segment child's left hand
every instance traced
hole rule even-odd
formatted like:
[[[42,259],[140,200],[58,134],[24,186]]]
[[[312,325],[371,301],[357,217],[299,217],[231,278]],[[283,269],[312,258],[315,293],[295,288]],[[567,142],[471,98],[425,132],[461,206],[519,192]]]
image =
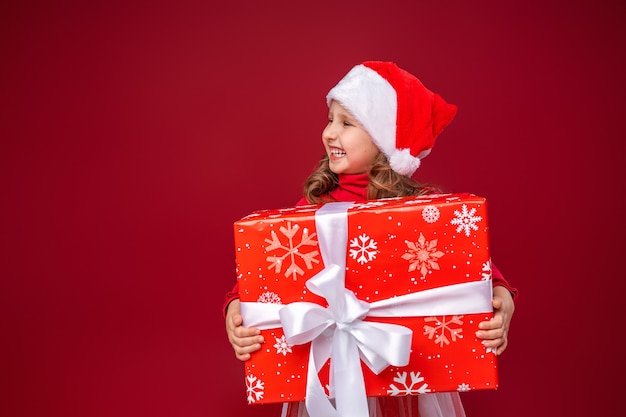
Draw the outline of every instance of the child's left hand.
[[[479,331],[476,332],[476,336],[481,339],[484,346],[496,349],[496,354],[499,355],[506,349],[508,341],[508,332],[511,320],[515,307],[511,294],[505,287],[497,286],[493,290],[493,298],[492,302],[494,309],[494,317],[490,320],[479,323]]]

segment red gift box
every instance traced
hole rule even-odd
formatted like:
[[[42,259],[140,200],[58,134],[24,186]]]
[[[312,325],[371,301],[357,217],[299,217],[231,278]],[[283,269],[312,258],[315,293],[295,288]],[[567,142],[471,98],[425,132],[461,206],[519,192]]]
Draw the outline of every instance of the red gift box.
[[[358,203],[334,203],[255,212],[234,223],[237,269],[244,326],[260,326],[266,343],[245,364],[247,395],[249,404],[300,401],[320,388],[327,397],[360,395],[345,391],[344,386],[368,396],[414,395],[433,392],[465,391],[497,388],[497,362],[495,352],[484,347],[475,336],[479,322],[492,318],[491,299],[491,267],[485,199],[471,194],[441,194],[428,196],[395,198]],[[348,381],[341,372],[330,378],[331,366],[340,367],[358,361],[359,377]],[[401,349],[377,334],[387,332],[393,343],[409,334],[409,344]],[[373,352],[383,343],[383,356],[391,354],[392,359],[380,359]],[[311,339],[315,345],[319,364],[313,360]],[[292,311],[306,310],[303,316],[291,316]],[[362,326],[374,328],[373,333],[361,332]],[[317,320],[310,329],[300,323]],[[349,335],[345,327],[355,328]],[[382,331],[377,326],[389,326]]]

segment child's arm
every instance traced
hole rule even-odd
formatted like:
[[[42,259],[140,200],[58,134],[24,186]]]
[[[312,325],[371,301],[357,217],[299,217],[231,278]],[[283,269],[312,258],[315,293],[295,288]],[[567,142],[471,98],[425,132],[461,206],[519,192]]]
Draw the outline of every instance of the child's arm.
[[[236,357],[243,362],[250,358],[250,354],[260,349],[261,345],[264,341],[258,328],[247,328],[242,325],[243,320],[240,311],[239,299],[235,299],[230,302],[226,308],[225,320],[226,322],[226,331],[230,342],[233,347]]]
[[[506,349],[508,341],[508,332],[510,324],[515,308],[514,302],[511,292],[503,286],[495,286],[493,289],[493,298],[492,302],[494,309],[494,317],[490,320],[479,323],[479,330],[476,334],[479,339],[483,339],[483,344],[487,347],[495,348],[498,356]]]

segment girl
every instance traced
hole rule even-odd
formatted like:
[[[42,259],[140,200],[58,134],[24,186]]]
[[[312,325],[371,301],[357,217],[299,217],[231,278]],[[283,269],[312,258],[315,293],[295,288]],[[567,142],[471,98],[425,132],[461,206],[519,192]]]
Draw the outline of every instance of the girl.
[[[333,201],[361,201],[390,197],[422,195],[439,191],[432,187],[419,184],[411,178],[421,163],[421,159],[430,153],[436,138],[455,116],[457,108],[426,88],[417,78],[390,62],[369,61],[356,66],[329,92],[326,98],[329,109],[328,123],[321,135],[325,153],[318,167],[307,179],[303,196],[298,205],[323,203]],[[465,416],[458,393],[439,393],[416,396],[369,398],[370,417]],[[486,347],[494,348],[499,355],[506,349],[508,328],[514,311],[514,300],[518,291],[510,285],[493,266],[493,298],[494,316],[492,320],[480,323],[477,335]],[[245,362],[264,342],[259,329],[243,327],[239,308],[238,289],[237,284],[226,297],[225,307],[226,329],[237,358]],[[286,403],[283,408],[283,417],[304,417],[308,415],[303,403]]]

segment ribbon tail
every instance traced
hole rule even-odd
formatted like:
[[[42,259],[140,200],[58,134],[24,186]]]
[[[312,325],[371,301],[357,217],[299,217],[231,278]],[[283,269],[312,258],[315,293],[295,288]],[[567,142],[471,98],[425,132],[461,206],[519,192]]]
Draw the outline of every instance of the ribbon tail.
[[[342,381],[335,386],[337,411],[341,417],[361,417],[369,415],[364,379],[360,362],[357,342],[349,333],[339,330],[337,330],[333,339],[333,355],[331,359],[331,372],[335,382]]]
[[[305,405],[310,417],[341,417],[328,398],[324,390],[318,375],[319,371],[330,355],[323,352],[327,347],[324,340],[320,343],[319,338],[312,341],[309,355],[307,375],[307,381],[305,401]]]

